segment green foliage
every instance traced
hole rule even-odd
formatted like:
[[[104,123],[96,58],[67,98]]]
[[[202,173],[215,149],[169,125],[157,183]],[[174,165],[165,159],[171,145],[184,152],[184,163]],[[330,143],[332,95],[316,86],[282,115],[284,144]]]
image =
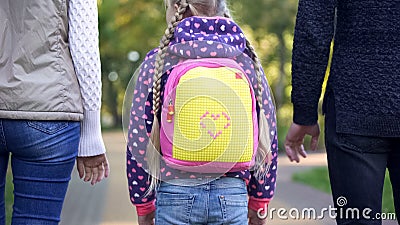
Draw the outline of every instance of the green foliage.
[[[99,21],[100,43],[100,51],[102,63],[103,89],[103,111],[104,115],[108,115],[112,118],[111,125],[115,127],[121,126],[122,105],[126,87],[136,69],[140,64],[147,52],[151,49],[157,47],[159,39],[162,35],[162,31],[166,26],[164,16],[164,7],[161,0],[103,0],[99,2]],[[132,51],[137,51],[140,55],[140,59],[136,62],[132,62],[128,60],[128,53]],[[117,73],[118,79],[114,81],[110,81],[108,76],[112,72]]]
[[[293,30],[294,24],[294,18],[297,8],[297,0],[252,0],[251,3],[246,1],[232,1],[231,3],[234,10],[234,14],[242,19],[246,23],[250,25],[255,31],[261,30],[268,33],[281,34],[289,30]]]
[[[319,167],[303,172],[296,173],[292,176],[292,180],[310,186],[323,192],[331,193],[330,182],[329,180],[327,167]],[[386,172],[383,195],[382,211],[385,212],[393,213],[394,211],[393,194],[388,172]]]
[[[319,167],[303,172],[301,172],[293,174],[292,179],[293,181],[305,184],[326,193],[331,193],[330,181],[329,180],[328,171],[326,167]]]
[[[5,197],[6,218],[6,224],[11,224],[12,209],[13,201],[14,203],[13,189],[12,176],[11,172],[11,168],[9,166],[8,171],[6,178]]]
[[[392,186],[390,180],[388,172],[386,172],[384,188],[383,192],[383,196],[382,211],[385,212],[395,212],[393,198],[393,193]]]

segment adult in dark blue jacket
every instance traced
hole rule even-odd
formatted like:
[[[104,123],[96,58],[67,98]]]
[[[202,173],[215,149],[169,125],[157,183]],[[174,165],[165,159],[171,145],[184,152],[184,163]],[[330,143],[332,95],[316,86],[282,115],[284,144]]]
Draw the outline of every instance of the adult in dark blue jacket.
[[[331,42],[334,41],[333,58],[322,110],[325,115],[325,138],[333,197],[337,208],[343,208],[343,212],[350,208],[359,208],[360,218],[338,214],[337,224],[381,224],[380,218],[374,218],[376,213],[381,213],[383,183],[386,169],[388,167],[393,188],[396,212],[400,217],[400,0],[300,0],[295,31],[292,65],[292,101],[294,108],[293,122],[286,137],[285,146],[287,154],[291,160],[299,162],[299,155],[306,156],[303,145],[304,135],[312,135],[311,147],[315,150],[319,134],[318,117],[318,104],[321,93],[321,89],[327,67]],[[364,210],[372,209],[366,216],[361,215]],[[347,198],[347,204],[336,200]]]

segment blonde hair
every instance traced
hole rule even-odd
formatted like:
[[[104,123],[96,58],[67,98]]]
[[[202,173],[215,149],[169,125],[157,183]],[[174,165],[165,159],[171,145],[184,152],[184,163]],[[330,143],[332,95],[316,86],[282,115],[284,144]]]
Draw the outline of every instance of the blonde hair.
[[[217,9],[218,11],[217,5],[220,0],[186,0],[187,5],[188,3],[186,12],[183,12],[183,14],[184,18],[192,16],[205,16],[209,17],[216,16],[217,14]],[[184,1],[180,0],[164,0],[165,4],[169,6],[167,7],[172,7],[176,4],[179,6]]]
[[[160,177],[160,126],[157,115],[160,109],[161,99],[161,78],[164,71],[164,59],[166,54],[166,50],[173,36],[176,27],[182,19],[191,16],[206,16],[210,17],[215,16],[223,16],[231,19],[230,12],[225,1],[226,0],[164,0],[168,7],[173,7],[176,3],[179,7],[167,28],[161,40],[156,57],[155,66],[155,73],[153,83],[153,105],[154,119],[149,142],[146,153],[149,173],[151,177],[150,187],[147,193],[148,194],[157,187]],[[262,177],[267,173],[268,169],[265,162],[270,159],[270,147],[269,132],[265,133],[265,128],[268,128],[268,123],[264,115],[264,110],[262,110],[262,94],[263,90],[262,85],[262,79],[263,73],[261,69],[261,65],[253,47],[246,38],[246,44],[251,53],[257,75],[258,88],[257,93],[257,101],[260,108],[259,131],[259,144],[254,167],[255,175],[258,177]]]

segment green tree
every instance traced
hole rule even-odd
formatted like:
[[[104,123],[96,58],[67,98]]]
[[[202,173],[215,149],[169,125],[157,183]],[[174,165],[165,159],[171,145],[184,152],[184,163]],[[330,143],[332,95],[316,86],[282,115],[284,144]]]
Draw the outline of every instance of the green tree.
[[[237,1],[232,4],[236,16],[250,26],[253,31],[253,37],[256,42],[258,52],[261,53],[261,57],[267,71],[270,66],[274,64],[273,61],[278,61],[278,70],[277,79],[270,81],[273,85],[273,89],[277,106],[279,107],[288,102],[288,97],[285,93],[285,89],[289,84],[289,78],[290,72],[285,68],[289,67],[291,58],[291,48],[292,36],[297,8],[297,0],[252,0],[251,3],[247,1]],[[275,42],[272,40],[266,41],[266,39],[275,39],[276,45],[271,49],[265,49],[262,43]]]
[[[99,20],[100,42],[100,49],[102,64],[103,98],[103,112],[111,118],[111,125],[116,126],[121,126],[122,105],[126,87],[134,72],[147,52],[158,45],[159,39],[165,26],[164,11],[164,7],[161,0],[103,0],[99,2]],[[128,60],[128,53],[132,51],[137,51],[141,58],[136,62],[132,62]]]

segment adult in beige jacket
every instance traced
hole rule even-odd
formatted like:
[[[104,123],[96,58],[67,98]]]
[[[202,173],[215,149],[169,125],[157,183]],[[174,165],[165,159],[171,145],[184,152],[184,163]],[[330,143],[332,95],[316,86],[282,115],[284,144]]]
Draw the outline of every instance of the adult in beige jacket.
[[[98,46],[98,35],[97,0],[43,0],[39,1],[23,0],[0,0],[0,225],[5,224],[4,194],[5,178],[10,156],[13,175],[15,197],[12,224],[58,224],[62,206],[75,159],[80,177],[94,185],[108,175],[109,169],[100,127],[101,83],[100,60]]]

